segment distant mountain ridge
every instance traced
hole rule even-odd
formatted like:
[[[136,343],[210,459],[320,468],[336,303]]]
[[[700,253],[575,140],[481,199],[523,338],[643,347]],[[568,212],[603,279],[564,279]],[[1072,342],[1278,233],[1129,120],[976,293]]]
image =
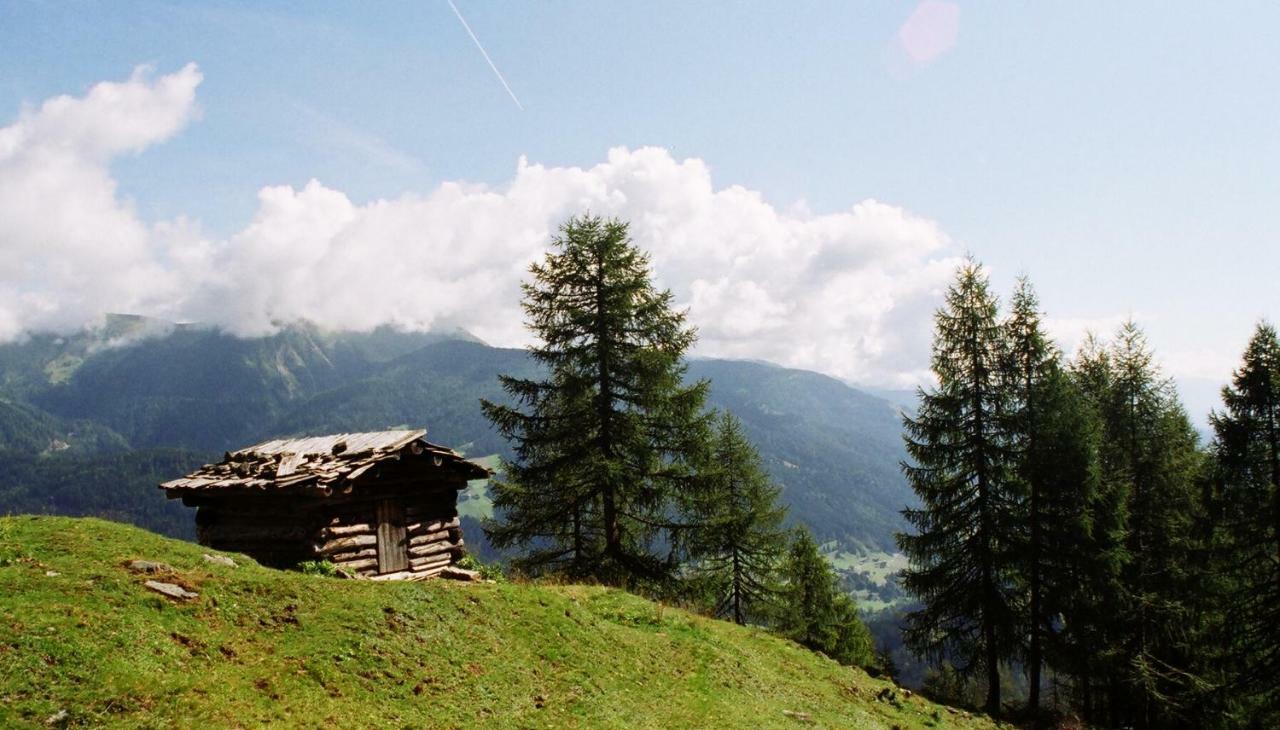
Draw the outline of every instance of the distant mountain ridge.
[[[70,337],[36,336],[0,347],[0,458],[13,468],[0,472],[0,513],[11,509],[97,515],[115,500],[113,515],[184,537],[179,513],[155,520],[152,502],[163,502],[154,487],[156,465],[194,463],[267,437],[296,434],[377,429],[401,425],[426,425],[432,440],[463,449],[472,456],[511,453],[482,415],[478,399],[503,400],[498,374],[533,375],[538,369],[523,350],[491,347],[464,333],[407,333],[384,327],[367,333],[329,332],[307,325],[292,326],[264,338],[239,338],[208,328],[183,325],[160,331],[143,320],[115,319],[106,328]],[[836,540],[847,547],[892,550],[892,533],[902,526],[898,512],[914,498],[897,468],[903,456],[898,407],[827,376],[753,361],[691,360],[689,376],[711,380],[711,406],[735,412],[780,484],[793,518],[810,526],[821,540]],[[96,473],[96,485],[67,484],[68,458]]]

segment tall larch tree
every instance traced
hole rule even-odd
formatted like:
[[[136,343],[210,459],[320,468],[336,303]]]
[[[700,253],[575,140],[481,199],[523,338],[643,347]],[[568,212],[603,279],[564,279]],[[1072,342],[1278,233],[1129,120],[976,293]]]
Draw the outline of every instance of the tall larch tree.
[[[838,618],[835,602],[839,593],[834,572],[808,530],[802,527],[795,530],[788,548],[783,568],[785,581],[778,604],[776,627],[785,636],[803,645],[820,651],[835,644],[837,637],[836,623]]]
[[[677,544],[678,508],[696,480],[695,468],[704,450],[709,417],[704,412],[707,382],[685,384],[685,353],[697,337],[682,312],[673,309],[671,293],[654,288],[648,257],[631,242],[626,222],[584,215],[565,222],[545,259],[530,266],[531,280],[523,285],[523,310],[537,342],[529,351],[546,373],[539,379],[501,378],[512,404],[482,403],[486,415],[513,445],[516,457],[504,465],[504,477],[493,485],[496,519],[485,528],[495,546],[525,550],[515,563],[529,572],[562,571],[574,577],[591,577],[614,584],[667,579],[676,568],[672,555],[660,555],[662,547]]]
[[[1111,353],[1106,342],[1089,332],[1070,366],[1069,375],[1095,444],[1093,468],[1096,481],[1093,499],[1082,506],[1087,510],[1087,531],[1075,550],[1074,587],[1063,595],[1065,622],[1055,658],[1059,667],[1075,679],[1074,698],[1085,720],[1099,724],[1108,723],[1110,706],[1122,700],[1122,676],[1127,658],[1121,650],[1119,618],[1124,610],[1122,567],[1127,563],[1128,485],[1112,471],[1104,468],[1102,455],[1107,432],[1103,418],[1111,404],[1114,376]]]
[[[1083,573],[1081,548],[1086,544],[1091,523],[1089,508],[1096,492],[1096,430],[1078,392],[1063,369],[1061,355],[1043,330],[1038,300],[1027,278],[1019,279],[1004,326],[1003,382],[1008,394],[1004,419],[1011,449],[1012,473],[1021,499],[1017,512],[1020,525],[1017,574],[1026,599],[1020,634],[1026,643],[1024,660],[1029,682],[1028,708],[1032,719],[1039,719],[1041,672],[1051,647]],[[1060,642],[1055,657],[1062,655]]]
[[[716,422],[707,465],[702,470],[704,478],[692,511],[698,528],[690,531],[691,553],[694,561],[696,580],[709,586],[716,615],[727,617],[740,624],[763,617],[778,589],[778,576],[785,537],[782,525],[786,510],[778,502],[780,491],[765,472],[758,453],[743,432],[740,422],[730,413],[722,412]]]
[[[1228,593],[1225,598],[1228,638],[1226,653],[1234,680],[1232,690],[1248,700],[1249,710],[1265,726],[1274,726],[1280,719],[1280,346],[1274,326],[1261,322],[1249,342],[1241,364],[1222,393],[1225,410],[1210,417],[1215,435],[1213,447],[1225,545],[1224,567],[1228,580]]]
[[[1120,534],[1105,532],[1112,517],[1101,517],[1098,512],[1112,507],[1105,502],[1098,464],[1100,430],[1098,421],[1069,374],[1061,368],[1053,368],[1037,391],[1036,407],[1040,409],[1034,439],[1019,461],[1019,469],[1026,484],[1035,484],[1036,498],[1026,503],[1027,514],[1035,514],[1036,536],[1026,533],[1028,547],[1022,565],[1024,586],[1039,586],[1036,592],[1029,591],[1025,618],[1029,622],[1023,634],[1028,637],[1028,663],[1034,665],[1033,655],[1060,675],[1073,677],[1077,683],[1089,670],[1081,657],[1097,648],[1085,628],[1094,607],[1088,588],[1102,579],[1119,576],[1111,547],[1119,542]],[[1029,698],[1034,720],[1039,721],[1037,694]],[[1032,654],[1030,639],[1039,638],[1041,650]]]
[[[1102,476],[1123,492],[1126,506],[1118,644],[1111,649],[1123,661],[1109,700],[1112,724],[1130,723],[1142,728],[1183,723],[1198,682],[1191,672],[1194,628],[1189,593],[1194,589],[1193,524],[1199,505],[1195,480],[1202,465],[1196,435],[1170,381],[1161,377],[1140,327],[1128,321],[1120,329],[1110,350],[1110,387],[1102,402],[1103,437],[1101,455]]]
[[[784,636],[847,665],[868,666],[874,661],[874,647],[869,631],[863,622],[853,598],[841,588],[839,577],[832,566],[822,555],[817,544],[806,529],[798,528],[794,532],[782,569],[784,579],[775,614],[775,626]]]
[[[1010,448],[1004,428],[1007,396],[1001,380],[1003,334],[998,319],[998,306],[982,267],[972,259],[961,266],[936,317],[931,367],[938,381],[933,391],[920,391],[917,415],[904,417],[909,463],[903,463],[904,472],[923,506],[903,512],[913,532],[898,535],[898,543],[911,562],[902,577],[903,587],[924,605],[906,617],[905,639],[910,649],[938,661],[949,657],[964,673],[984,672],[987,692],[985,707],[992,715],[1001,712],[1000,663],[1012,656],[1014,628],[1019,611],[1015,582],[1017,531],[1015,522],[1018,497],[1010,473]]]

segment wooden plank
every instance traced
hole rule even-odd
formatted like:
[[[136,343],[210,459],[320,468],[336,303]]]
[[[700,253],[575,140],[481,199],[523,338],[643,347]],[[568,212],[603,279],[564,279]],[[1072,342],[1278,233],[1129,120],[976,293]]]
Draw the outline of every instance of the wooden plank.
[[[417,571],[417,574],[423,576],[423,579],[438,576],[451,564],[442,564],[436,566]]]
[[[294,474],[303,461],[303,454],[289,452],[283,454],[281,460],[277,466],[275,475],[278,482],[283,478]]]
[[[447,553],[452,553],[461,552],[464,547],[461,543],[455,543],[444,541],[434,543],[410,548],[408,553],[412,557],[423,557]]]
[[[379,542],[377,534],[359,534],[335,539],[319,544],[316,551],[323,554],[346,551],[358,547],[368,547],[376,545]]]
[[[309,536],[310,532],[304,525],[288,524],[278,524],[273,526],[263,525],[240,525],[223,522],[213,524],[197,525],[197,533],[214,537],[252,538],[260,538],[277,541],[292,540],[298,540]]]
[[[379,560],[375,557],[364,559],[347,561],[343,562],[334,562],[337,566],[351,570],[362,571],[366,569],[376,569]]]
[[[418,571],[429,570],[433,568],[443,568],[453,563],[453,556],[447,555],[428,558],[411,558],[409,562],[413,570]]]
[[[410,523],[407,527],[407,531],[412,535],[416,535],[424,533],[434,533],[439,531],[457,528],[461,525],[458,518],[454,518],[447,520],[419,521]]]
[[[327,527],[323,530],[322,535],[327,538],[336,538],[361,534],[376,534],[376,529],[374,525],[366,523],[356,523],[352,524],[345,524]]]
[[[395,572],[370,576],[370,580],[380,581],[399,580],[414,581],[423,580],[431,576],[431,574],[421,573],[409,570]],[[441,570],[444,568],[440,568],[436,570]]]
[[[446,529],[435,532],[412,535],[409,541],[409,547],[414,547],[446,540],[452,536],[453,530]]]
[[[377,548],[378,572],[382,574],[399,572],[408,568],[407,535],[405,528],[405,516],[402,503],[391,500],[384,500],[377,503]]]
[[[291,509],[284,505],[274,504],[259,504],[261,500],[245,499],[230,505],[221,504],[216,507],[202,506],[197,513],[197,523],[210,525],[225,524],[256,526],[264,526],[288,524],[318,523],[313,513],[300,509],[300,505],[296,505]]]
[[[333,554],[328,558],[334,563],[363,559],[378,557],[376,548],[368,548],[366,549]]]

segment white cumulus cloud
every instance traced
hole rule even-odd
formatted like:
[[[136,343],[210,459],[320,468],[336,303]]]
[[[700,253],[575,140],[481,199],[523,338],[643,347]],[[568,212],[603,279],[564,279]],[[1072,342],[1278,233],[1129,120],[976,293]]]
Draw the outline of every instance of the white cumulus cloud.
[[[332,328],[366,329],[385,323],[405,328],[462,327],[497,345],[527,343],[518,303],[520,281],[566,217],[584,211],[631,220],[633,239],[652,254],[655,273],[701,330],[698,354],[763,359],[869,383],[906,386],[925,377],[932,312],[958,260],[950,240],[936,224],[893,205],[866,199],[836,213],[814,214],[801,204],[782,210],[742,186],[715,187],[708,165],[698,159],[676,160],[665,148],[613,149],[594,167],[555,167],[520,160],[511,179],[496,187],[447,181],[428,191],[356,205],[343,193],[313,181],[300,189],[286,186],[262,188],[256,214],[243,229],[224,240],[210,240],[188,221],[145,222],[118,196],[107,165],[114,156],[137,152],[178,132],[194,115],[199,72],[194,65],[156,79],[144,68],[122,83],[98,83],[84,97],[52,99],[0,130],[0,240],[13,254],[0,261],[0,339],[37,329],[65,330],[85,325],[107,310],[209,322],[241,335],[263,334],[293,320],[310,320]]]
[[[99,316],[105,306],[118,310],[148,309],[172,297],[182,275],[157,248],[156,229],[140,221],[130,206],[118,199],[107,165],[114,156],[136,152],[176,134],[195,114],[195,90],[202,76],[193,64],[155,80],[147,67],[138,68],[126,82],[97,84],[81,97],[60,96],[21,111],[16,122],[0,130],[0,270],[0,338],[10,338],[27,329],[64,329],[77,327]]]

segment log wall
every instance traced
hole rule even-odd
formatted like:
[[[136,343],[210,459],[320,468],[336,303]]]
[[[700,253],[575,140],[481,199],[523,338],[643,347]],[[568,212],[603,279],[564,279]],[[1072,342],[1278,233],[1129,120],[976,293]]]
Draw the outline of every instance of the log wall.
[[[435,492],[402,499],[405,517],[405,534],[408,569],[391,574],[398,578],[419,579],[434,576],[461,557],[464,545],[456,509],[456,492],[450,490],[446,492]],[[332,511],[323,525],[316,530],[311,548],[318,558],[328,560],[349,571],[370,577],[379,576],[376,511],[377,499],[359,502],[352,502]]]
[[[202,502],[196,515],[198,541],[215,549],[246,553],[266,565],[285,568],[306,560],[327,560],[348,571],[369,578],[418,580],[436,575],[462,555],[464,545],[456,507],[457,492],[452,483],[437,489],[418,484],[411,489],[395,484],[337,498],[318,499],[314,498],[277,499],[254,495]],[[407,570],[379,575],[376,506],[380,499],[392,499],[404,505]]]
[[[310,537],[321,523],[322,516],[313,506],[305,503],[297,504],[290,510],[286,504],[257,505],[247,501],[219,501],[199,506],[196,518],[198,542],[216,549],[248,554],[264,565],[283,568],[291,567],[302,561],[315,559],[310,547]]]

